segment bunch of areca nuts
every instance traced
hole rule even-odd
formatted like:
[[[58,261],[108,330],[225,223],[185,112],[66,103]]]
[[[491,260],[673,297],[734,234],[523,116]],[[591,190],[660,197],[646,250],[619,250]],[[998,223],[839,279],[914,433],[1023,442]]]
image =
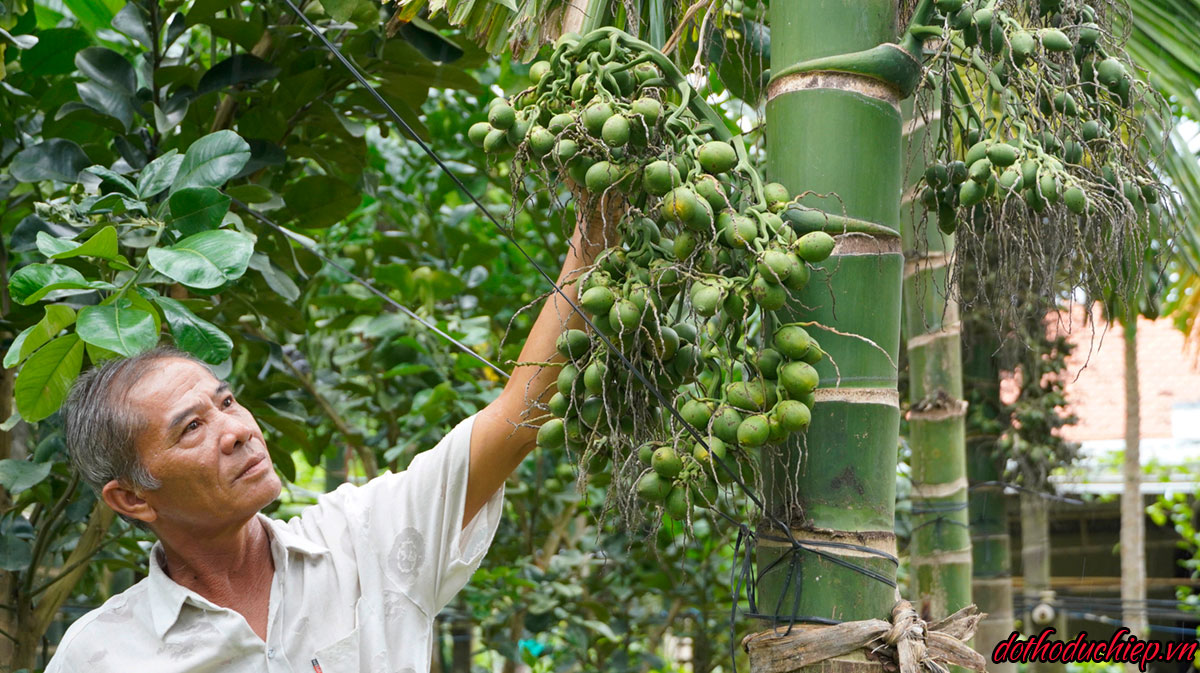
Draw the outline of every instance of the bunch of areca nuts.
[[[564,360],[537,439],[542,448],[571,450],[593,482],[607,484],[616,500],[660,506],[676,521],[690,521],[695,508],[715,504],[719,485],[753,476],[756,450],[807,430],[819,377],[814,366],[825,355],[805,324],[787,320],[789,299],[810,280],[811,265],[829,257],[836,241],[824,231],[799,232],[784,216],[806,213],[780,183],[765,183],[748,159],[746,149],[660,52],[620,31],[604,27],[585,36],[565,35],[551,57],[530,67],[533,87],[491,103],[487,120],[470,128],[469,139],[493,155],[512,158],[514,193],[526,190],[531,178],[551,186],[567,175],[582,206],[615,218],[619,244],[610,242],[576,281],[578,303],[589,319],[587,329],[565,330],[556,347]]]
[[[1137,156],[1130,138],[1138,136],[1142,125],[1134,110],[1135,103],[1155,101],[1147,85],[1132,76],[1133,66],[1108,27],[1117,5],[1103,4],[1102,10],[1077,0],[935,0],[935,21],[942,24],[945,36],[931,61],[941,95],[934,162],[926,169],[919,197],[946,234],[953,233],[973,208],[1022,208],[1034,218],[1055,212],[1107,221],[1135,219],[1157,203],[1163,187]]]

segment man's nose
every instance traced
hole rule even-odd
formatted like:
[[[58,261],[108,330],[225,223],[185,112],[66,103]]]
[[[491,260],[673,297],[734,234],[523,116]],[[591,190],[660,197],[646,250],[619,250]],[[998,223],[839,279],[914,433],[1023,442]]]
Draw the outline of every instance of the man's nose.
[[[225,453],[231,453],[242,447],[252,437],[252,429],[250,425],[250,420],[236,415],[230,415],[225,418],[225,424],[222,431],[221,448]]]

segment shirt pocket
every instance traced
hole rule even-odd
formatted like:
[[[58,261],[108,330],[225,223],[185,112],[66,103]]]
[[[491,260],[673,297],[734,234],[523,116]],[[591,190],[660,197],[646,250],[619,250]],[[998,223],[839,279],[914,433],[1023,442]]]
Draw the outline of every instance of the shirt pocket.
[[[363,604],[361,596],[356,604],[356,623],[354,629],[339,638],[331,644],[315,651],[313,670],[322,673],[360,673],[360,641],[361,619],[359,619],[359,610]]]

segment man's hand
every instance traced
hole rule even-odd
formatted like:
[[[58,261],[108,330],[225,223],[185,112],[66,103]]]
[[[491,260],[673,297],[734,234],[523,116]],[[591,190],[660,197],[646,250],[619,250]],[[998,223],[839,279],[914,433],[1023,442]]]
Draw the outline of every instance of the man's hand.
[[[536,444],[537,427],[520,426],[539,415],[536,403],[545,404],[554,393],[559,368],[528,364],[517,367],[499,397],[480,412],[475,421],[471,439],[470,463],[463,526],[468,524]],[[584,320],[563,296],[577,304],[578,297],[578,277],[591,265],[599,252],[616,244],[617,225],[627,206],[623,200],[614,195],[607,198],[590,198],[577,194],[577,226],[558,281],[563,293],[554,292],[546,301],[519,356],[521,362],[562,362],[555,343],[564,330],[585,328]]]

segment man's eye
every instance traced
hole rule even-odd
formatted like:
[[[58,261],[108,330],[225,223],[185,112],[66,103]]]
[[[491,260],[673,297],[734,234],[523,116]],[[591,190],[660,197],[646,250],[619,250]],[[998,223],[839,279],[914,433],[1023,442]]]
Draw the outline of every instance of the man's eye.
[[[232,396],[227,396],[223,402],[223,406],[227,408],[231,406],[233,406],[232,405],[234,401]]]
[[[198,420],[192,420],[185,428],[185,433],[190,432],[198,428],[199,424]]]

